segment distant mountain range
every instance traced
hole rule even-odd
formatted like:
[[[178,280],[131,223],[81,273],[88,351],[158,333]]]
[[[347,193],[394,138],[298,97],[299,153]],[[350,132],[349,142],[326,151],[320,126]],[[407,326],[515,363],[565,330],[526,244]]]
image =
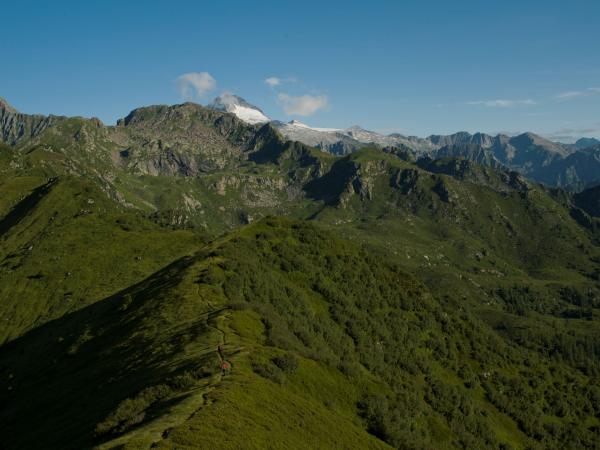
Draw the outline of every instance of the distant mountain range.
[[[519,172],[531,179],[551,186],[562,187],[577,191],[600,181],[600,141],[594,138],[582,138],[572,145],[554,142],[533,133],[525,133],[515,136],[500,134],[494,136],[483,133],[474,133],[460,132],[449,135],[434,135],[424,138],[403,135],[396,133],[385,135],[364,129],[357,125],[344,129],[311,127],[297,120],[288,123],[269,119],[260,109],[237,96],[229,94],[218,98],[208,107],[217,110],[231,112],[241,119],[252,124],[269,122],[287,139],[304,143],[337,155],[345,155],[362,148],[375,145],[382,147],[404,147],[410,149],[416,157],[428,157],[433,159],[443,157],[459,157],[468,159],[478,163],[495,167],[500,165]]]
[[[525,133],[515,136],[460,132],[449,135],[434,135],[424,138],[394,134],[384,135],[355,126],[344,129],[311,127],[295,119],[287,123],[271,119],[259,109],[238,96],[231,94],[224,94],[213,101],[207,109],[230,113],[247,123],[255,125],[269,123],[288,140],[301,142],[336,155],[345,155],[370,146],[402,148],[412,153],[415,159],[426,157],[432,159],[447,157],[460,157],[491,167],[503,167],[514,170],[535,181],[551,186],[577,191],[600,183],[600,141],[593,138],[583,138],[571,145],[554,142],[532,133]],[[23,114],[17,111],[5,101],[0,98],[0,129],[2,142],[13,145],[24,139],[35,137],[49,127],[65,121],[67,117]]]

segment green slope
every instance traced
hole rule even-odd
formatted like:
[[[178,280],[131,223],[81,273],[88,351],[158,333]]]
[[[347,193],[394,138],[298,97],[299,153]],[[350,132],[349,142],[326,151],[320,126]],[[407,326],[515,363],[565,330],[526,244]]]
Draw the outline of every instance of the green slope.
[[[2,363],[2,410],[5,444],[13,448],[27,448],[42,440],[46,448],[82,448],[126,432],[139,423],[148,428],[127,437],[135,441],[160,440],[164,428],[157,434],[152,431],[160,427],[162,415],[170,411],[165,427],[176,426],[199,408],[205,408],[212,417],[212,395],[225,395],[240,417],[248,415],[236,430],[248,433],[256,425],[267,427],[279,413],[290,421],[278,423],[281,436],[301,447],[307,423],[324,433],[336,428],[355,430],[344,439],[337,436],[325,438],[314,436],[313,445],[330,442],[332,448],[342,443],[363,442],[366,447],[383,448],[382,444],[365,432],[354,410],[355,388],[338,372],[303,359],[291,385],[283,391],[252,372],[252,363],[270,358],[274,351],[264,347],[263,327],[255,312],[241,311],[214,287],[203,281],[223,258],[212,255],[221,243],[216,243],[194,257],[181,259],[132,288],[37,328],[23,337],[3,346],[0,352]],[[196,444],[214,449],[215,439],[234,442],[245,439],[256,448],[262,448],[265,441],[279,439],[273,432],[257,431],[256,435],[245,438],[232,429],[231,437],[227,439],[218,420]],[[335,414],[323,404],[319,394],[339,383],[344,385],[338,388],[343,402]],[[219,376],[217,347],[223,343],[223,353],[233,366],[232,375]],[[258,402],[269,408],[276,397],[280,410],[263,414],[252,403]],[[312,381],[320,391],[308,397],[302,394],[303,386]],[[248,384],[257,395],[236,405],[236,397],[248,392]],[[293,415],[304,414],[304,408],[315,411],[306,423]],[[318,374],[326,375],[328,380],[320,380]],[[172,439],[180,435],[176,427]],[[306,380],[300,375],[305,372],[310,376]]]
[[[49,181],[27,176],[25,179],[15,178],[6,183],[19,197],[0,221],[0,311],[2,323],[0,330],[0,342],[16,337],[32,327],[88,305],[138,281],[174,259],[188,253],[202,241],[202,235],[189,231],[164,229],[136,213],[118,206],[93,184],[81,178],[67,177],[54,178]]]
[[[435,295],[396,264],[321,227],[302,222],[268,218],[215,241],[194,256],[181,259],[132,288],[42,326],[0,348],[2,367],[2,434],[8,448],[26,448],[42,440],[47,448],[79,448],[89,446],[147,448],[155,441],[160,448],[265,448],[383,448],[385,442],[399,448],[590,448],[595,441],[600,392],[593,379],[566,363],[529,348],[512,344],[469,311],[470,299],[459,301]],[[223,358],[232,365],[231,373],[220,375],[217,345],[223,345]]]

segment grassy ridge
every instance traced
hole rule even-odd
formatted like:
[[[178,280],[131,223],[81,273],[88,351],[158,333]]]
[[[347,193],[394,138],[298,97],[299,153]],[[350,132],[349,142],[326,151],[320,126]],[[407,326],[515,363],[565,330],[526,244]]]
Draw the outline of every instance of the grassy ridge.
[[[269,441],[307,447],[340,448],[361,441],[361,447],[380,447],[383,441],[400,448],[500,448],[589,447],[594,441],[600,394],[592,378],[559,359],[552,359],[530,347],[513,345],[467,309],[473,299],[456,300],[437,296],[395,264],[359,245],[349,243],[326,230],[308,223],[269,218],[215,241],[193,257],[181,259],[132,288],[42,326],[1,348],[4,420],[11,430],[11,449],[42,438],[49,448],[63,448],[67,441],[83,446],[106,441],[137,447],[159,441],[164,448],[210,448],[218,443],[233,449],[243,441],[253,448],[261,448]],[[220,376],[215,348],[220,343],[233,367],[232,375]],[[345,435],[327,433],[332,429],[354,430]],[[315,441],[301,437],[308,427]],[[36,433],[25,432],[25,428],[35,423]]]

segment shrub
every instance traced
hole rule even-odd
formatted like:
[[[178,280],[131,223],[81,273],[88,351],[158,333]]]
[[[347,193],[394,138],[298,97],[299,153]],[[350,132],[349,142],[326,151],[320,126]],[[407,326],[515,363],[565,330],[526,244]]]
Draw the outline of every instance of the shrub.
[[[254,372],[263,377],[278,384],[282,384],[284,380],[284,376],[281,370],[277,367],[272,364],[259,363],[255,363],[252,367]]]
[[[172,392],[168,385],[161,384],[149,387],[141,391],[136,397],[126,399],[120,403],[116,409],[107,416],[105,420],[96,425],[95,432],[98,436],[111,433],[121,433],[133,426],[143,421],[145,417],[146,409],[158,401],[168,396]]]
[[[127,310],[133,302],[133,298],[131,294],[125,294],[122,299],[119,309],[123,312]]]
[[[294,373],[297,371],[299,364],[298,360],[292,353],[287,353],[283,355],[273,358],[273,363],[278,367],[285,373]]]
[[[235,311],[241,311],[246,310],[250,308],[250,304],[246,302],[235,302],[235,303],[228,304],[230,308]]]
[[[388,402],[386,397],[379,395],[371,395],[364,398],[358,405],[359,413],[366,423],[368,432],[378,437],[383,440],[387,440],[388,436],[387,427],[388,429],[386,417],[388,416]]]

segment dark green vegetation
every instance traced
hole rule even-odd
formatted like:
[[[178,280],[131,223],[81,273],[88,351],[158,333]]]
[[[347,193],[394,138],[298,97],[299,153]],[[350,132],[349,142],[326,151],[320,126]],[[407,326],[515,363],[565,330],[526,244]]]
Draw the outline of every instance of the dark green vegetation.
[[[272,127],[250,128],[230,115],[189,104],[138,109],[113,128],[93,120],[65,118],[16,138],[14,121],[0,150],[0,343],[0,432],[2,449],[51,448],[308,448],[495,449],[598,448],[600,444],[600,266],[597,188],[575,195],[545,189],[514,173],[451,157],[415,160],[403,149],[366,149],[338,158],[295,142],[284,142]],[[12,115],[27,125],[34,119]]]

